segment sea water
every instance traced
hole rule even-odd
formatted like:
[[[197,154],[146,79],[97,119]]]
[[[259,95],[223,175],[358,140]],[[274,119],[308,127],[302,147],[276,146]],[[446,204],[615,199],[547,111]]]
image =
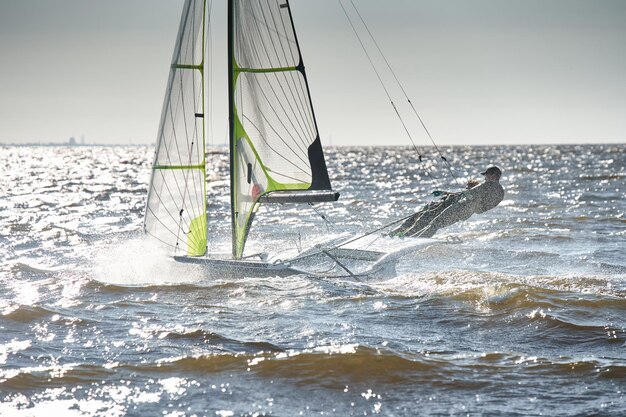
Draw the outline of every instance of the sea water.
[[[465,182],[493,163],[502,168],[506,198],[497,208],[439,232],[435,241],[400,259],[395,276],[352,279],[297,276],[282,278],[205,278],[203,268],[172,262],[166,251],[140,233],[153,149],[149,147],[0,147],[0,416],[353,416],[476,415],[624,416],[626,407],[626,145],[457,147],[444,149],[453,171],[433,156],[420,164],[410,148],[339,148],[326,150],[331,181],[342,197],[334,204],[264,207],[259,212],[249,238],[248,253],[289,249],[342,233],[359,234],[411,213],[434,198],[429,194],[436,189],[460,190]],[[229,250],[230,236],[227,154],[215,153],[208,160],[209,249]]]

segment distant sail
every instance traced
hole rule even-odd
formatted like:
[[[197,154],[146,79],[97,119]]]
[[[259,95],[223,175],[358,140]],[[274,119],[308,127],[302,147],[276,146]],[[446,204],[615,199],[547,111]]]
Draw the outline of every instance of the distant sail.
[[[230,99],[231,161],[231,193],[233,232],[233,256],[238,259],[242,256],[248,232],[261,198],[276,191],[327,190],[331,188],[312,105],[305,71],[293,24],[288,0],[229,0]]]
[[[201,256],[205,254],[207,237],[206,216],[206,188],[204,118],[204,30],[205,0],[186,0],[184,6],[171,66],[161,118],[144,222],[144,230],[172,248],[190,256]]]

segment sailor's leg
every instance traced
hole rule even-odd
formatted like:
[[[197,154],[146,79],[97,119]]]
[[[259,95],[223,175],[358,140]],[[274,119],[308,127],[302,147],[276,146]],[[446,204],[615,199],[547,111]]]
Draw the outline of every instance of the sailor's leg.
[[[436,204],[432,204],[431,210],[425,211],[414,223],[405,233],[406,236],[414,236],[424,228],[430,224],[436,217],[440,215],[449,207],[455,203],[459,199],[455,196],[451,195]]]
[[[413,236],[420,231],[425,227],[444,210],[431,210],[426,212],[425,212],[418,218],[414,222],[405,232],[405,236]]]
[[[423,211],[419,211],[411,216],[395,229],[390,232],[390,236],[394,236],[403,235],[407,230],[411,228],[411,227],[419,217]]]
[[[406,236],[407,231],[413,228],[413,225],[426,213],[440,206],[443,202],[438,201],[436,202],[432,202],[426,205],[406,220],[398,227],[389,233],[390,236]],[[428,224],[429,220],[426,224]]]
[[[469,219],[474,212],[472,205],[466,202],[460,202],[449,207],[436,217],[424,228],[415,234],[416,237],[424,237],[426,238],[431,237],[440,229],[451,225],[455,223]]]

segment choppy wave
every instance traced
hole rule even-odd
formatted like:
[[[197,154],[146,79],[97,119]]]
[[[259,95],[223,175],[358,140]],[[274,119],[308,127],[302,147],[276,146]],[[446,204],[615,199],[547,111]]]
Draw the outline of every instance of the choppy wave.
[[[3,314],[3,319],[19,322],[32,322],[43,319],[53,317],[56,313],[55,311],[39,306],[12,305],[8,306]]]
[[[69,364],[61,366],[26,368],[16,371],[2,371],[0,378],[0,387],[8,391],[93,383],[109,380],[120,372],[139,378],[157,378],[163,375],[183,375],[189,379],[202,375],[217,375],[232,372],[243,372],[266,378],[286,379],[301,385],[371,384],[428,383],[434,382],[454,386],[456,380],[460,387],[469,388],[468,380],[478,379],[474,385],[478,387],[484,384],[484,380],[493,376],[510,377],[522,371],[528,373],[530,378],[559,375],[569,378],[585,377],[618,381],[626,378],[626,365],[618,360],[600,359],[577,360],[565,357],[557,360],[496,352],[467,355],[400,354],[387,350],[354,345],[322,347],[311,350],[274,353],[263,351],[247,354],[230,354],[226,353],[170,358],[150,363],[134,364],[111,363],[101,366],[86,364]]]

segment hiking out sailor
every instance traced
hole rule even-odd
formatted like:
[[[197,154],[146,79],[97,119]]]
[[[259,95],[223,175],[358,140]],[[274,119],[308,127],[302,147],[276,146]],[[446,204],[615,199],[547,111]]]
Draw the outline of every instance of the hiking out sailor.
[[[392,236],[431,237],[440,229],[461,221],[466,220],[473,214],[479,214],[487,211],[497,206],[502,200],[504,196],[504,190],[499,182],[502,172],[498,167],[492,166],[480,174],[484,176],[484,182],[477,186],[475,181],[468,182],[467,190],[457,193],[451,193],[443,192],[443,197],[439,200],[430,203],[389,234]]]

